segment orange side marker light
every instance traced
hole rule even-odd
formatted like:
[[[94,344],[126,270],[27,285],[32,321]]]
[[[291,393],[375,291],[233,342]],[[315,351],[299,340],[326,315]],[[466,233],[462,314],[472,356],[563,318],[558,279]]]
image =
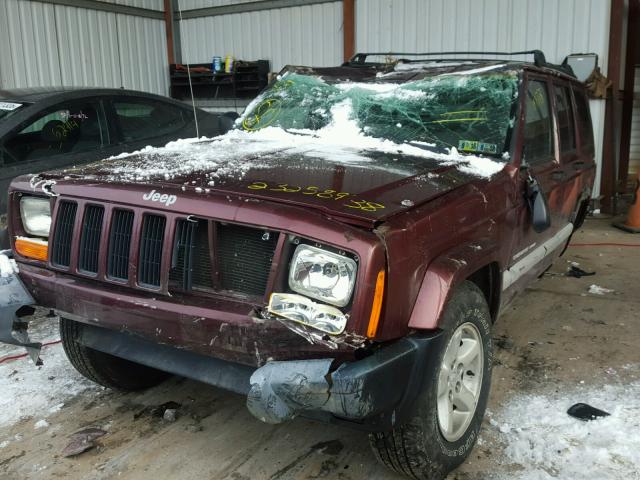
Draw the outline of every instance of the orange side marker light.
[[[376,282],[374,296],[370,318],[367,331],[367,338],[374,338],[377,333],[384,294],[385,276],[385,271],[383,269],[378,273]]]
[[[15,242],[15,249],[17,253],[24,257],[25,257],[46,262],[48,258],[48,242],[39,239],[35,239],[20,237],[18,237]]]

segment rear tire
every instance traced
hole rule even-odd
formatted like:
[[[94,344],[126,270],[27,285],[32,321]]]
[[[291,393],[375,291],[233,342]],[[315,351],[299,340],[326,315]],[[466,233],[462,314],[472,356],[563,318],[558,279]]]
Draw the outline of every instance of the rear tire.
[[[476,442],[486,407],[491,381],[492,356],[491,317],[487,303],[481,290],[473,282],[466,281],[457,287],[445,308],[441,328],[445,337],[435,363],[426,367],[422,389],[416,401],[414,414],[406,423],[390,431],[370,435],[370,442],[377,459],[389,468],[401,474],[420,480],[440,480],[464,462]]]
[[[86,378],[105,387],[123,391],[132,391],[144,389],[157,385],[166,379],[170,375],[164,372],[92,349],[84,346],[77,341],[84,326],[80,323],[62,318],[60,318],[60,331],[63,347],[67,357],[75,369]]]

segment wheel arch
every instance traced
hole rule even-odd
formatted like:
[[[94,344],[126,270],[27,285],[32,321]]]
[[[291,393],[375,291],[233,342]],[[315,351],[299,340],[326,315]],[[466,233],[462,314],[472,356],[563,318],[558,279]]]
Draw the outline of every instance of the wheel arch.
[[[440,326],[443,310],[455,287],[466,280],[472,281],[482,292],[490,309],[492,322],[495,322],[499,313],[502,278],[497,246],[484,245],[480,242],[473,242],[457,248],[453,251],[439,257],[431,263],[425,275],[409,321],[409,328],[413,329],[424,330],[436,329]]]

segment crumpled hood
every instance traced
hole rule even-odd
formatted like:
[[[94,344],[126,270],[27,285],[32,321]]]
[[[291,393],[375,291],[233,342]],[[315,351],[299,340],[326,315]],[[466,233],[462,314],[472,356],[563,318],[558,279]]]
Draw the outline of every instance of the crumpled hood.
[[[105,181],[120,189],[153,191],[179,196],[230,194],[314,208],[333,216],[369,223],[380,221],[425,202],[472,181],[482,180],[501,170],[504,164],[489,159],[469,156],[441,154],[415,147],[396,149],[392,143],[376,150],[340,145],[319,144],[300,135],[287,135],[295,138],[295,143],[237,132],[210,140],[181,140],[160,148],[147,148],[132,154],[125,154],[88,165],[42,174],[32,181],[55,180],[55,191],[63,192],[65,184],[90,184],[104,186]]]

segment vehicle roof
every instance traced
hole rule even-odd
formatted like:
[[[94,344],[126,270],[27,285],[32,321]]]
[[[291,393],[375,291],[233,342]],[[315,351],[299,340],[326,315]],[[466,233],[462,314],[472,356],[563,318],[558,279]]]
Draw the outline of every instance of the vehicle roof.
[[[142,96],[151,96],[156,97],[158,96],[145,92],[115,88],[78,87],[58,86],[53,86],[49,87],[40,87],[7,89],[0,89],[0,100],[28,103],[35,103],[47,99],[58,97],[63,100],[65,96],[76,97],[80,94],[91,95],[129,95],[134,94]]]
[[[385,81],[402,82],[417,80],[435,75],[456,73],[463,74],[513,72],[519,73],[526,70],[554,76],[578,83],[575,77],[563,72],[557,68],[536,65],[530,62],[521,61],[490,59],[442,59],[412,60],[400,59],[392,63],[354,63],[348,62],[339,67],[313,68],[293,66],[284,69],[302,74],[320,75],[325,77],[363,82]]]

